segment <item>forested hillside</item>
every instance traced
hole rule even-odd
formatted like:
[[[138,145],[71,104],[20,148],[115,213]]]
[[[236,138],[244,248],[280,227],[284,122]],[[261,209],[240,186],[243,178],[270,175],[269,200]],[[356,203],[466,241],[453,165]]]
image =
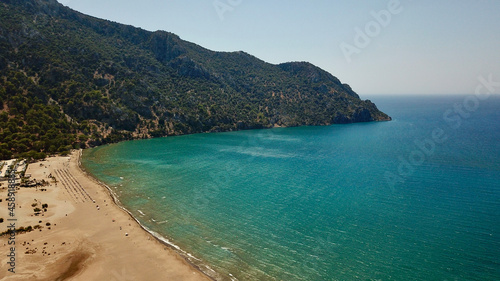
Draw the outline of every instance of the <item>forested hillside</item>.
[[[364,101],[349,87],[330,74],[307,62],[296,62],[277,65],[270,64],[243,52],[214,52],[183,40],[174,34],[162,31],[152,32],[87,16],[65,7],[54,0],[1,0],[0,10],[0,158],[19,156],[42,158],[47,154],[65,152],[72,148],[84,147],[123,140],[206,132],[215,132],[281,126],[316,125],[387,120],[391,119],[369,101]]]

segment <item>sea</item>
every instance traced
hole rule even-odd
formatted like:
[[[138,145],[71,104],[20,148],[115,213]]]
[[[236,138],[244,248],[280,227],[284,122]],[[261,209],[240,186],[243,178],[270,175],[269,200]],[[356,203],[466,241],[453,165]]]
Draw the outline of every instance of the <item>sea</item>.
[[[189,261],[217,280],[500,280],[500,96],[451,95],[441,96],[381,96],[371,97],[381,110],[393,117],[392,121],[342,125],[283,128],[200,134],[123,142],[84,150],[82,162],[84,168],[109,187],[123,206],[147,229],[174,248]]]

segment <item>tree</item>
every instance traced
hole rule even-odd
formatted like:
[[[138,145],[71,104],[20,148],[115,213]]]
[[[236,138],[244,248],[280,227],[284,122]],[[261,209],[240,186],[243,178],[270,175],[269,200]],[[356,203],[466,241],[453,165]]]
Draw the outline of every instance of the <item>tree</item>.
[[[58,150],[57,149],[55,145],[50,145],[49,149],[48,150],[49,153],[54,153]]]
[[[7,159],[11,159],[12,157],[12,152],[11,152],[8,150],[4,149],[0,149],[0,159],[6,160]]]

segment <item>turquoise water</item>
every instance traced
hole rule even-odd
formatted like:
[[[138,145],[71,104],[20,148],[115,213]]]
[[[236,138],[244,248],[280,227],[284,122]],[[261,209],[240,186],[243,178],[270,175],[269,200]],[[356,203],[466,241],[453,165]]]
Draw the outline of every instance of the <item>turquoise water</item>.
[[[196,135],[127,142],[86,150],[83,159],[84,166],[113,189],[122,203],[148,228],[166,237],[196,258],[192,262],[209,265],[222,280],[500,280],[500,97],[494,96],[483,102],[464,96],[448,97],[377,97],[372,99],[384,111],[393,117],[394,121],[361,124],[290,128]],[[447,111],[464,102],[468,108],[460,114]]]

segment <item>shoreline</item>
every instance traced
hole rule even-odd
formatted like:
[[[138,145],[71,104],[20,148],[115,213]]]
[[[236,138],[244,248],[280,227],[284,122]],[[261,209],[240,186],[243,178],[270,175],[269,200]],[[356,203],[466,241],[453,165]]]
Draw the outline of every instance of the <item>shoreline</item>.
[[[124,206],[122,204],[117,196],[113,191],[108,185],[101,181],[91,173],[87,171],[81,162],[81,158],[83,154],[83,150],[79,149],[77,155],[77,159],[76,159],[79,170],[80,169],[81,173],[97,184],[106,189],[114,204],[119,208],[125,212],[146,232],[153,237],[160,243],[167,246],[181,256],[188,263],[197,270],[204,274],[208,278],[213,281],[218,281],[215,277],[208,274],[201,267],[190,260],[190,257],[194,259],[199,260],[199,259],[190,254],[172,242],[167,238],[156,232],[148,228],[144,225]],[[218,273],[206,265],[207,269],[211,271],[215,274]]]
[[[81,163],[81,150],[75,150],[68,156],[55,156],[30,164],[27,172],[34,179],[47,181],[47,185],[41,187],[17,188],[15,213],[16,228],[29,226],[32,231],[21,233],[15,233],[15,273],[9,271],[8,256],[3,254],[0,258],[0,280],[175,280],[198,281],[215,280],[200,267],[189,260],[176,245],[142,225],[119,201],[110,189],[84,169]],[[0,218],[4,218],[4,222],[0,224],[0,232],[7,230],[8,207],[6,199],[0,202]],[[9,237],[5,235],[0,238],[0,251],[8,253],[11,247]],[[0,189],[0,199],[7,198],[7,189],[4,183]],[[34,209],[43,208],[37,213]]]

